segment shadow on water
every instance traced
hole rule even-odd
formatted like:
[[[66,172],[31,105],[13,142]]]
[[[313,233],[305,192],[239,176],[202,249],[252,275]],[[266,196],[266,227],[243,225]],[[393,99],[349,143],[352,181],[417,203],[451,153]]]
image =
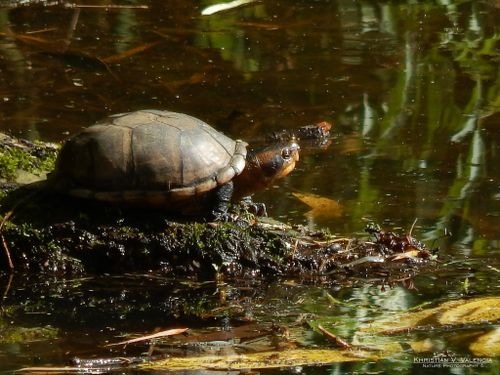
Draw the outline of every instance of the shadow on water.
[[[72,356],[109,355],[100,345],[125,332],[147,332],[180,324],[195,327],[224,327],[238,324],[245,314],[253,314],[258,321],[269,322],[282,310],[286,324],[307,311],[326,317],[332,313],[366,319],[375,311],[403,310],[425,302],[438,302],[470,296],[495,296],[499,293],[500,186],[499,113],[500,99],[499,42],[500,6],[498,1],[399,1],[261,1],[203,16],[203,9],[218,2],[166,1],[89,7],[61,2],[0,2],[0,131],[31,139],[59,141],[109,114],[145,108],[169,109],[195,115],[235,138],[254,139],[265,132],[329,120],[335,125],[331,147],[304,155],[296,172],[254,199],[266,203],[271,216],[348,236],[359,234],[372,219],[389,229],[402,228],[407,231],[418,218],[412,233],[432,247],[440,246],[441,271],[421,275],[404,288],[397,286],[355,286],[328,287],[329,294],[342,301],[356,301],[356,308],[329,310],[321,296],[322,286],[281,283],[194,284],[153,277],[92,278],[88,280],[1,279],[4,290],[0,323],[0,371],[45,364],[62,365]],[[301,373],[329,373],[333,371],[381,371],[382,363],[303,368]],[[426,369],[412,362],[412,354],[405,358],[394,357],[388,372],[420,373]],[[237,313],[201,318],[202,313],[229,304],[228,300],[250,303]],[[453,350],[471,356],[464,346],[433,345],[431,351]],[[491,348],[498,350],[498,339]]]

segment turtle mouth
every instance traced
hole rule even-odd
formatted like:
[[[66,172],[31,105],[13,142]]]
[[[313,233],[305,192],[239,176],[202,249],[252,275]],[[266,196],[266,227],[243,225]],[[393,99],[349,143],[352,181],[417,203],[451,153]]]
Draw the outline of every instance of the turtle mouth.
[[[293,159],[290,161],[285,163],[282,168],[275,176],[276,179],[278,179],[286,176],[294,170],[296,163],[297,160],[298,162],[298,156],[297,159]]]

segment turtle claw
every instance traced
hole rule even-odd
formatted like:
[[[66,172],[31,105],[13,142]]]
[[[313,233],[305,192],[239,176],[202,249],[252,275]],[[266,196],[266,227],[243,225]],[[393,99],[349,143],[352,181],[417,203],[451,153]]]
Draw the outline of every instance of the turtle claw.
[[[253,203],[253,202],[247,207],[247,211],[248,210],[257,216],[266,217],[268,216],[267,211],[266,205],[263,203]]]
[[[249,212],[255,215],[256,216],[263,216],[267,217],[268,216],[266,206],[264,203],[257,202],[253,202],[251,198],[247,197],[242,199],[241,204],[244,209]]]

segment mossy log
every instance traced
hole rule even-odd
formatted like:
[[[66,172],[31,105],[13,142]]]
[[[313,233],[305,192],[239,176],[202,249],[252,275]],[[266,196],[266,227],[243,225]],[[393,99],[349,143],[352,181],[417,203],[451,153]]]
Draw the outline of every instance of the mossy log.
[[[291,226],[265,218],[258,218],[244,212],[234,215],[234,221],[218,222],[197,221],[167,217],[165,212],[104,205],[96,202],[79,200],[23,185],[50,170],[58,148],[51,144],[35,143],[17,140],[3,135],[0,139],[0,178],[3,196],[0,202],[1,237],[0,250],[0,270],[6,271],[63,274],[114,273],[156,271],[167,275],[189,277],[232,277],[281,276],[331,280],[353,276],[397,277],[412,275],[432,258],[432,254],[421,243],[406,235],[399,236],[372,228],[372,240],[336,238],[326,231],[313,232],[301,226]]]

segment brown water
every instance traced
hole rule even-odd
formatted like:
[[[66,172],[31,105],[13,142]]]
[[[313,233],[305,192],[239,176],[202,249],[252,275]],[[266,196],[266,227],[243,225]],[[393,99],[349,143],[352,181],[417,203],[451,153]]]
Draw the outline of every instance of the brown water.
[[[467,276],[470,295],[498,295],[500,222],[500,1],[349,1],[261,1],[204,17],[201,10],[217,1],[176,1],[124,2],[122,8],[43,6],[3,7],[0,11],[0,130],[31,139],[59,141],[108,114],[146,108],[168,109],[193,114],[234,137],[252,139],[265,132],[327,120],[334,124],[333,141],[328,149],[305,152],[296,171],[277,186],[254,198],[267,203],[271,216],[348,236],[362,232],[366,223],[373,220],[387,229],[401,228],[408,230],[418,218],[412,234],[433,246],[439,246],[442,259],[454,261],[439,274],[424,274],[415,280],[418,290],[402,290],[398,297],[365,287],[332,289],[331,294],[346,296],[377,295],[391,303],[408,307],[421,302],[453,299],[464,294],[463,283]],[[82,330],[105,332],[95,316],[84,319],[75,297],[85,286],[42,289],[58,301],[46,304],[25,291],[23,285],[11,286],[6,298],[36,300],[50,319],[23,313],[12,320],[23,324],[60,326],[61,297],[84,324]],[[77,333],[76,338],[56,341],[60,351],[55,357],[42,345],[0,344],[0,370],[41,363],[64,363],[64,351],[85,346]],[[146,318],[135,320],[123,312],[131,330],[143,331],[166,324],[151,310]],[[311,209],[292,193],[313,194],[328,199],[326,208]],[[105,295],[107,300],[131,291],[122,285]],[[112,319],[107,303],[100,312]],[[297,291],[286,290],[291,301]],[[136,322],[152,320],[151,327]],[[77,325],[63,328],[72,333]]]

